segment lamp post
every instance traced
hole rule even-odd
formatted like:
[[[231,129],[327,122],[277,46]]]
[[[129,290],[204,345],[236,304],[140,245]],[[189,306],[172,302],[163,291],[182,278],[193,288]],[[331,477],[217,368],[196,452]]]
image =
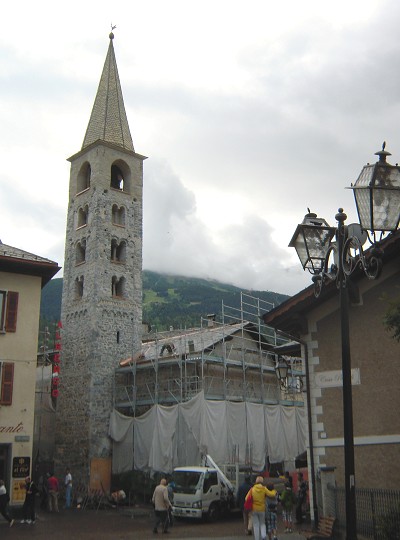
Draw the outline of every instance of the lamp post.
[[[281,388],[287,388],[287,380],[289,369],[289,365],[285,358],[281,357],[279,357],[278,362],[277,360],[275,369],[277,377],[277,378],[280,384]]]
[[[298,225],[289,246],[296,249],[304,270],[308,270],[313,276],[315,297],[320,296],[323,286],[334,280],[339,291],[340,305],[342,369],[343,387],[344,449],[346,506],[346,540],[357,540],[354,446],[349,318],[349,299],[348,288],[351,274],[358,268],[362,268],[369,279],[376,279],[381,274],[383,253],[379,245],[384,233],[397,231],[400,219],[400,167],[390,165],[386,160],[390,153],[385,151],[385,143],[383,143],[382,150],[376,153],[379,157],[379,161],[373,165],[368,164],[364,166],[355,184],[351,186],[354,193],[360,224],[344,225],[347,217],[340,207],[335,217],[338,225],[334,228],[329,226],[327,222],[309,211],[302,223]],[[368,237],[372,246],[367,252],[363,252],[363,246]]]

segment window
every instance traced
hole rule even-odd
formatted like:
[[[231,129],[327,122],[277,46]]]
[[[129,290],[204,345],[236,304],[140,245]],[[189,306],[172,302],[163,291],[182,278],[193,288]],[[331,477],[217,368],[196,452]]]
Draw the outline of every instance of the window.
[[[16,332],[17,321],[17,317],[18,301],[19,293],[10,291],[0,291],[0,332]]]
[[[78,241],[76,245],[76,264],[80,264],[86,261],[86,241],[84,238],[82,241]]]
[[[110,188],[121,191],[126,193],[130,193],[131,187],[131,173],[130,169],[126,163],[122,160],[117,160],[111,165],[110,176]]]
[[[87,225],[88,221],[88,205],[84,206],[86,207],[81,208],[80,207],[78,211],[77,228],[79,228]]]
[[[207,493],[211,488],[212,486],[217,485],[218,485],[218,477],[216,472],[206,472],[205,474],[203,488],[203,493]]]
[[[125,279],[126,278],[122,277],[118,279],[115,275],[112,278],[112,296],[115,297],[123,298],[124,297],[125,289]]]
[[[0,405],[11,405],[12,403],[13,386],[14,368],[14,364],[6,362],[0,362],[0,377],[1,381],[0,394]]]
[[[75,278],[75,299],[79,299],[83,297],[84,285],[84,277],[82,276]]]
[[[110,184],[112,188],[122,190],[123,192],[124,188],[124,177],[121,169],[117,166],[116,165],[112,165],[111,170],[111,180]]]
[[[122,241],[118,244],[117,240],[113,239],[111,243],[111,261],[115,262],[124,263],[126,262],[126,242]]]
[[[90,187],[91,173],[91,168],[90,164],[87,162],[82,165],[77,178],[77,193],[84,191]]]
[[[113,205],[112,208],[112,223],[116,225],[123,226],[125,226],[125,209],[122,205],[122,207],[118,207],[118,205]]]

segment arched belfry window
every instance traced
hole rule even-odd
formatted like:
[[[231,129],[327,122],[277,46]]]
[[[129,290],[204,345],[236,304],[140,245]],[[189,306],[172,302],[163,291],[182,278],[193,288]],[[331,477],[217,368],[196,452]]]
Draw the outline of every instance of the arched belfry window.
[[[124,241],[118,242],[116,239],[112,239],[111,244],[111,260],[114,262],[125,263],[126,261],[126,242]]]
[[[89,188],[90,187],[91,173],[91,167],[89,163],[85,162],[82,166],[78,174],[77,181],[77,193],[79,193]]]
[[[82,276],[80,276],[75,279],[75,298],[78,299],[82,298],[83,297],[84,283],[84,277]]]
[[[118,207],[115,203],[112,207],[112,223],[116,225],[123,226],[125,226],[125,218],[126,212],[125,207],[121,206],[122,207]]]
[[[75,255],[76,259],[76,264],[80,264],[86,261],[86,241],[87,240],[83,239],[82,240],[77,242],[76,247]]]
[[[112,297],[118,298],[122,298],[124,297],[125,289],[125,278],[123,277],[119,278],[113,275],[112,280]]]
[[[114,189],[129,193],[131,185],[131,174],[130,170],[128,166],[123,160],[118,160],[112,164],[111,168],[111,172],[110,187]]]
[[[87,205],[82,208],[79,208],[78,213],[77,224],[77,228],[83,227],[83,226],[87,225],[88,221],[88,215],[89,211],[88,209],[88,205]]]

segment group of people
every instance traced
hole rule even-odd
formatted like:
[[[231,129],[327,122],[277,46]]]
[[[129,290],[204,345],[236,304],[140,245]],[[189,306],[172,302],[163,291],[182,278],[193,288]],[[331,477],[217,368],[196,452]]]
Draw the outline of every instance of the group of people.
[[[40,508],[52,512],[59,513],[59,508],[58,501],[60,490],[60,484],[58,478],[52,473],[48,473],[45,475],[40,477],[39,484],[39,490],[41,498]],[[67,509],[71,508],[72,502],[72,477],[70,469],[67,467],[64,480],[65,494],[65,508]]]
[[[20,523],[35,524],[36,520],[36,495],[40,492],[40,505],[41,509],[46,509],[50,512],[59,512],[58,502],[59,492],[59,480],[52,474],[47,473],[46,475],[41,477],[39,481],[39,488],[35,483],[30,476],[26,476],[24,485],[25,491],[25,497],[22,509],[23,518]],[[7,493],[4,481],[0,479],[0,513],[9,523],[10,527],[14,524],[14,520],[11,518],[8,507],[10,499],[9,494]],[[71,508],[72,500],[72,476],[69,468],[67,468],[64,481],[65,485],[65,495],[66,501],[65,508]]]
[[[255,483],[252,487],[250,481],[250,477],[246,477],[244,483],[239,487],[237,495],[237,504],[242,510],[245,529],[245,534],[249,535],[253,532],[255,540],[266,540],[268,535],[269,540],[277,540],[277,514],[278,504],[281,504],[283,521],[286,532],[292,532],[293,528],[293,509],[296,508],[296,523],[302,523],[303,519],[303,509],[306,499],[307,485],[301,472],[298,475],[298,491],[296,497],[292,487],[292,479],[288,473],[286,475],[285,489],[279,495],[272,482],[269,482],[265,487],[263,476],[257,476]]]

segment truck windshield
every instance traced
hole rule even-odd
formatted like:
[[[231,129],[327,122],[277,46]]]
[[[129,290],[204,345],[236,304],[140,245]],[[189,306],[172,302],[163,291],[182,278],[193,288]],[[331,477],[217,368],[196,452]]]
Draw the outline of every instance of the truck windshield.
[[[185,493],[194,494],[199,486],[201,474],[200,472],[188,471],[175,471],[173,474],[173,480],[175,483],[174,492],[181,493]]]

